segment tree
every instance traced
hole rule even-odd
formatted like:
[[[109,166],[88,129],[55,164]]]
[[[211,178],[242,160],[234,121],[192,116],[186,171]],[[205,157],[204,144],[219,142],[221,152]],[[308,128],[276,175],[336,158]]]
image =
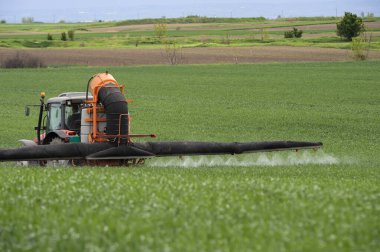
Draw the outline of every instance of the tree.
[[[32,17],[23,17],[21,21],[22,21],[23,24],[27,24],[32,23],[34,22],[34,18]]]
[[[355,14],[353,14],[349,12],[345,12],[345,14],[341,21],[337,23],[337,35],[341,37],[343,37],[352,42],[352,38],[355,37],[359,36],[361,33],[365,31],[363,20]]]

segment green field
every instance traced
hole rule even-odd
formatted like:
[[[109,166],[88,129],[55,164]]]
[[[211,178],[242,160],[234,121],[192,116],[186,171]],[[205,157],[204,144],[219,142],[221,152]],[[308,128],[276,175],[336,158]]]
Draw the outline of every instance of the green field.
[[[81,48],[152,48],[163,47],[168,43],[175,43],[182,47],[192,47],[239,46],[272,45],[305,46],[339,48],[350,49],[351,43],[343,40],[336,35],[336,24],[340,18],[328,17],[309,18],[276,19],[272,20],[261,18],[233,18],[163,19],[129,20],[118,22],[80,23],[46,24],[41,23],[23,24],[0,24],[0,48]],[[380,28],[369,28],[367,36],[371,35],[371,49],[380,51]],[[297,27],[303,30],[303,39],[284,39],[284,31],[293,29],[291,27]],[[167,23],[167,34],[162,38],[158,38],[154,30],[154,23]],[[61,41],[61,32],[75,31],[74,41]],[[316,26],[325,24],[332,24],[332,28],[321,29]],[[365,18],[366,23],[375,22],[380,18]],[[49,33],[53,36],[53,40],[46,40]],[[303,26],[309,26],[306,30]]]
[[[0,163],[0,251],[380,251],[380,145],[379,141],[380,133],[380,61],[360,62],[268,64],[148,66],[130,67],[78,67],[12,70],[0,69],[0,116],[0,148],[17,147],[17,139],[34,137],[33,128],[37,121],[37,110],[32,111],[30,118],[23,117],[24,104],[38,104],[39,92],[44,90],[49,98],[65,91],[84,91],[89,77],[98,72],[109,70],[120,83],[126,84],[127,97],[135,102],[129,105],[133,117],[132,132],[137,133],[157,133],[159,140],[243,141],[286,140],[323,141],[324,152],[291,153],[242,156],[229,165],[227,157],[207,158],[209,162],[219,160],[216,166],[207,167],[207,161],[196,167],[183,167],[176,158],[162,161],[148,160],[145,166],[124,168],[38,168],[22,168],[10,163]],[[287,161],[289,157],[303,159],[305,155],[314,161],[303,165],[293,165]],[[263,157],[273,161],[280,156],[285,163],[259,162]],[[320,158],[333,157],[335,162],[325,164]],[[163,167],[171,161],[174,165]]]

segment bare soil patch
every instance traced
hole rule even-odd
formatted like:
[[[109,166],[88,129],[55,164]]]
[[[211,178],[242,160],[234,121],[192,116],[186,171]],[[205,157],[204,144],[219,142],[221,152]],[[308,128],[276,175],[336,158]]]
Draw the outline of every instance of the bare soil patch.
[[[350,60],[349,51],[340,49],[304,47],[275,46],[259,46],[255,47],[231,47],[209,48],[183,48],[180,54],[182,59],[181,63],[186,64],[203,64],[226,63],[248,63],[271,62],[305,62],[328,61],[343,61]],[[25,49],[20,51],[26,52],[32,56],[41,58],[46,65],[77,65],[100,66],[146,65],[153,64],[169,64],[164,49]],[[18,50],[12,49],[0,49],[0,63],[6,59],[15,55]],[[372,52],[368,55],[370,59],[380,59],[380,52]]]

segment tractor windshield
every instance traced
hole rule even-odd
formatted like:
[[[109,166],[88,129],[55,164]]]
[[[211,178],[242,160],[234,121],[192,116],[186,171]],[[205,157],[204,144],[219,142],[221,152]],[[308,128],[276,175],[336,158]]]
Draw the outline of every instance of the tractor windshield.
[[[48,105],[47,120],[46,128],[47,132],[50,132],[54,130],[61,129],[61,104],[57,103],[52,103]]]
[[[80,130],[81,120],[81,112],[80,108],[81,104],[77,104],[73,103],[75,104],[66,105],[65,108],[65,128],[69,129],[70,130]]]

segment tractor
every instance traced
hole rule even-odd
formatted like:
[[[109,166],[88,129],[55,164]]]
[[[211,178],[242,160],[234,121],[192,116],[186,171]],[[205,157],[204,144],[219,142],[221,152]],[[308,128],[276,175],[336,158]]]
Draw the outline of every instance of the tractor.
[[[93,75],[88,82],[86,92],[66,92],[49,99],[45,103],[45,92],[40,92],[40,105],[27,105],[25,108],[25,115],[29,116],[31,106],[39,106],[39,112],[38,123],[35,128],[37,136],[34,140],[18,140],[25,146],[44,145],[66,143],[96,143],[107,142],[121,144],[125,144],[132,141],[132,137],[157,137],[153,134],[142,134],[136,135],[130,134],[130,122],[131,118],[128,112],[128,102],[124,96],[124,86],[119,85],[111,74],[107,72]],[[142,163],[143,159],[132,159],[131,161],[135,163]]]

